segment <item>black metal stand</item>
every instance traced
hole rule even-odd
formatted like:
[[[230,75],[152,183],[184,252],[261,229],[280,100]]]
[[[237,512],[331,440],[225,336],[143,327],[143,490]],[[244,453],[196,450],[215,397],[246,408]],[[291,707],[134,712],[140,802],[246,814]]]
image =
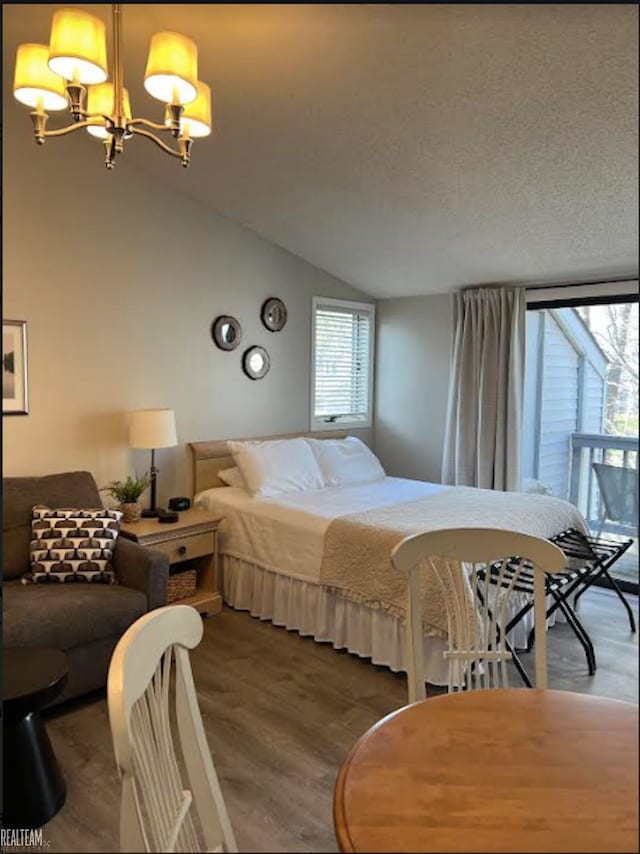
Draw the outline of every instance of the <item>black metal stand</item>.
[[[574,607],[586,590],[596,582],[603,578],[608,582],[607,586],[614,590],[626,610],[631,632],[636,634],[636,625],[633,611],[620,587],[609,571],[612,566],[632,545],[633,540],[629,539],[618,544],[602,538],[589,540],[585,539],[588,545],[597,558],[597,564],[584,585],[574,596]]]
[[[145,518],[154,518],[158,516],[156,504],[156,489],[158,470],[155,465],[155,449],[151,449],[150,485],[151,490],[150,501],[150,507],[142,511],[141,516]]]
[[[601,575],[607,578],[626,609],[631,631],[636,632],[634,616],[631,608],[609,572],[614,563],[621,557],[632,544],[632,539],[620,543],[601,538],[588,537],[573,528],[550,538],[573,564],[573,568],[567,568],[564,572],[545,576],[546,593],[553,600],[546,612],[547,619],[560,609],[584,650],[590,675],[594,674],[597,666],[594,646],[575,609],[578,599]],[[504,634],[508,635],[533,607],[533,573],[523,572],[514,589],[529,596],[529,600],[512,618],[504,628]],[[514,664],[525,684],[530,687],[531,683],[520,660],[510,644],[506,642]],[[497,584],[499,576],[498,567],[491,566],[478,577],[492,584]],[[527,641],[527,651],[531,651],[535,637],[535,626],[529,633]],[[503,585],[509,582],[505,578]],[[570,601],[573,596],[573,607]]]
[[[66,799],[66,786],[39,712],[32,713],[14,720],[5,715],[3,737],[3,828],[39,829],[60,810]]]

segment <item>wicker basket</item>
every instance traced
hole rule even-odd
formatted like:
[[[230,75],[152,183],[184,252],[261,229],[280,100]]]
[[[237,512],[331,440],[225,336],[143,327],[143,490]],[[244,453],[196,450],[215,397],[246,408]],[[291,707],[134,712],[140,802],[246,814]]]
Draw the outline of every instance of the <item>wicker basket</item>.
[[[169,576],[168,586],[167,603],[171,604],[175,602],[194,595],[196,591],[197,574],[195,569],[191,569],[174,573]]]
[[[121,503],[119,506],[120,511],[123,513],[122,520],[125,523],[133,523],[139,521],[141,517],[141,505],[137,502],[133,502],[129,503]]]

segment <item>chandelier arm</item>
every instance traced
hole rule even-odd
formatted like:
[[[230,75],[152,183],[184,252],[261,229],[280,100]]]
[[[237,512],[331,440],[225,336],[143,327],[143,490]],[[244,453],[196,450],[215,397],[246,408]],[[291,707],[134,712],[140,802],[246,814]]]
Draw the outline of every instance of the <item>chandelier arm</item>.
[[[172,156],[179,158],[183,157],[182,153],[173,149],[158,138],[153,133],[130,125],[130,129],[134,134],[146,137],[152,141],[164,151]]]
[[[65,127],[58,129],[44,131],[43,134],[45,138],[63,136],[85,127],[95,126],[95,121],[84,120],[83,121],[77,122]]]
[[[171,133],[171,129],[169,125],[161,124],[142,118],[133,118],[127,122],[127,126],[133,130],[138,125],[158,131]]]

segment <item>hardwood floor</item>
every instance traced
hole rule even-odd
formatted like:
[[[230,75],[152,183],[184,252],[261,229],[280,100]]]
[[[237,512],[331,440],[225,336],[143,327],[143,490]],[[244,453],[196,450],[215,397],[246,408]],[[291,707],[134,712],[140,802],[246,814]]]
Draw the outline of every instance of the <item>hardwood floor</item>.
[[[337,770],[355,741],[379,718],[406,702],[406,678],[357,658],[229,609],[205,622],[205,637],[191,659],[207,734],[241,852],[336,852],[332,821],[332,796]],[[118,850],[119,784],[112,751],[105,699],[101,695],[49,715],[49,733],[69,784],[66,807],[44,828],[44,837],[53,852],[110,852]],[[638,637],[630,634],[624,610],[611,591],[593,590],[584,596],[581,613],[597,649],[598,671],[589,678],[582,650],[567,625],[557,625],[549,632],[548,651],[550,688],[599,694],[638,703]]]

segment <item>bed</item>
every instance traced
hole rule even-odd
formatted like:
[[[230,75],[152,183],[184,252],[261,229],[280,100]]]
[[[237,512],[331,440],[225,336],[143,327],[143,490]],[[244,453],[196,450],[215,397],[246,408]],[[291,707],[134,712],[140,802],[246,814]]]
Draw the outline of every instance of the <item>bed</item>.
[[[314,639],[348,651],[396,671],[404,671],[404,591],[406,583],[392,568],[388,557],[394,544],[411,532],[439,527],[472,526],[505,527],[547,537],[567,528],[585,525],[577,510],[567,502],[546,496],[495,492],[385,476],[373,482],[344,486],[331,486],[276,495],[268,498],[253,498],[246,489],[225,485],[218,474],[235,465],[226,440],[190,444],[194,466],[195,505],[223,517],[218,536],[223,596],[227,605]],[[447,634],[432,591],[424,597],[424,656],[426,681],[439,686],[448,683],[448,673],[443,657]],[[312,433],[314,440],[343,439],[346,433]],[[523,622],[513,643],[522,647],[529,626]],[[305,437],[305,433],[260,438],[267,440]]]

